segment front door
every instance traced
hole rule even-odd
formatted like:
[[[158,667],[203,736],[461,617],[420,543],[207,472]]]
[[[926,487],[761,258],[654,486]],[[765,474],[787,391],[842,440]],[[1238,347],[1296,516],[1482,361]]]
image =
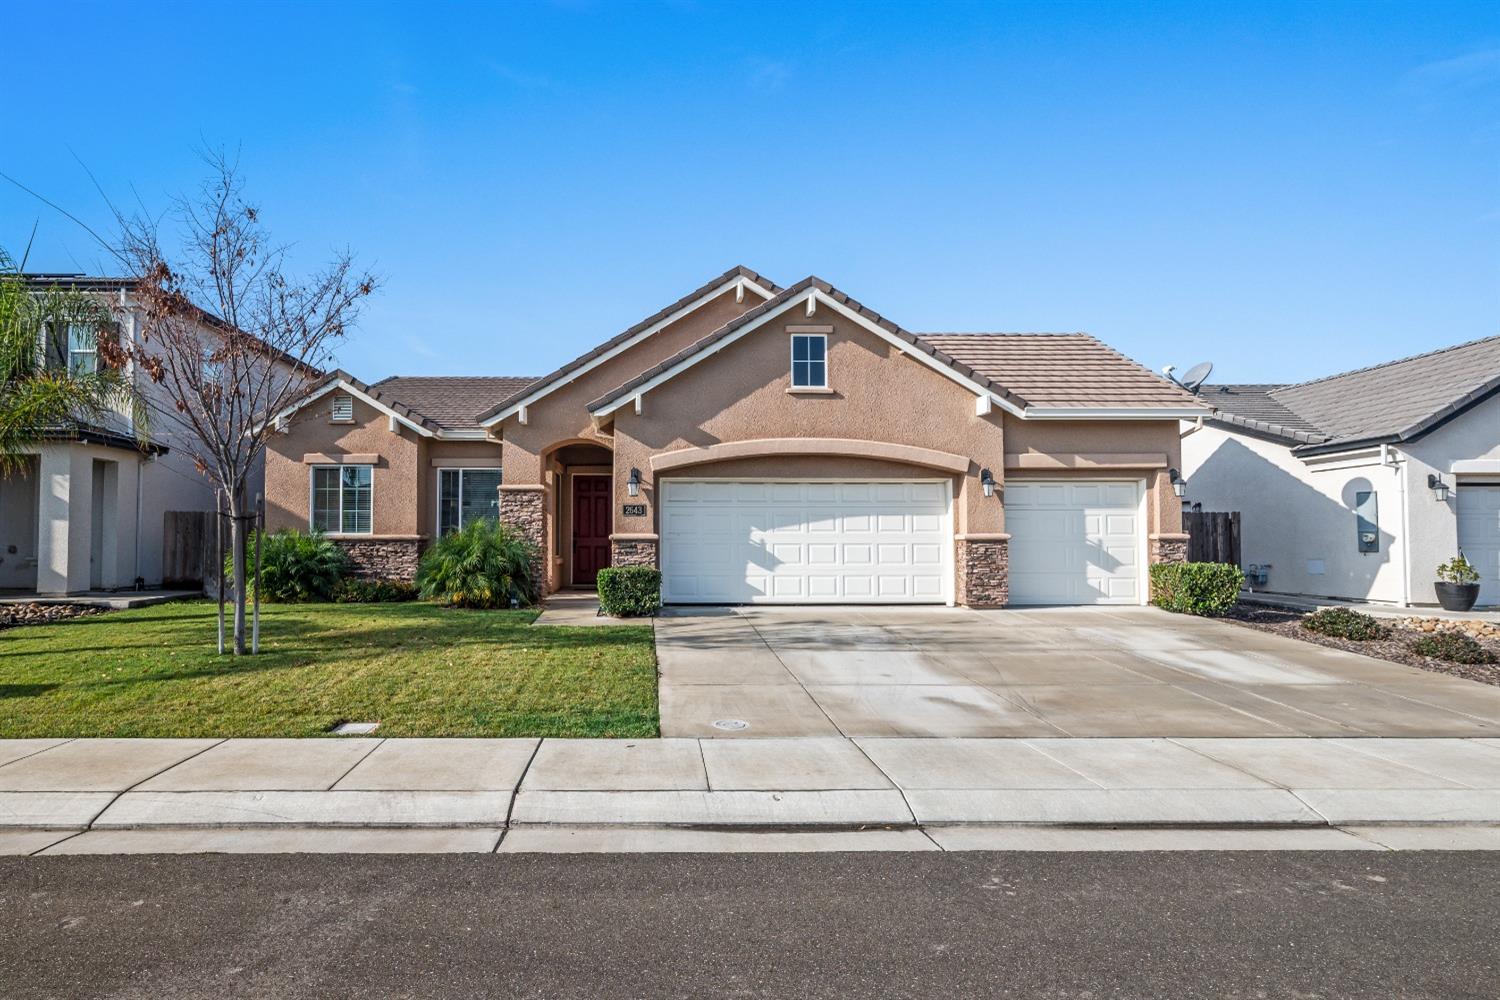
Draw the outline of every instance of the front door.
[[[611,478],[607,475],[580,474],[572,476],[572,521],[573,531],[572,554],[572,583],[581,586],[595,586],[597,571],[610,565],[610,548],[609,537],[612,520],[611,497]]]

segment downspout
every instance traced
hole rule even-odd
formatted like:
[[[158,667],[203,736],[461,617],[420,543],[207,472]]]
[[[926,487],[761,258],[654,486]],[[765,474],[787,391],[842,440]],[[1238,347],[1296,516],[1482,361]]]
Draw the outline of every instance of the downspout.
[[[1402,558],[1401,571],[1401,583],[1402,607],[1411,608],[1410,551],[1411,546],[1409,512],[1404,471],[1399,453],[1392,450],[1389,444],[1383,442],[1380,447],[1380,463],[1390,468],[1395,476],[1400,508],[1400,550]]]

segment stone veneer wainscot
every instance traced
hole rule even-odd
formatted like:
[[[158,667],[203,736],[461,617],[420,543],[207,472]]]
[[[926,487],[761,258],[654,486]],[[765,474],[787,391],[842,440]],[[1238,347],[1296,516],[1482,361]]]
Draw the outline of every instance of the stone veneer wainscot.
[[[1008,534],[963,535],[957,540],[958,572],[956,603],[972,607],[1004,607],[1008,602]]]

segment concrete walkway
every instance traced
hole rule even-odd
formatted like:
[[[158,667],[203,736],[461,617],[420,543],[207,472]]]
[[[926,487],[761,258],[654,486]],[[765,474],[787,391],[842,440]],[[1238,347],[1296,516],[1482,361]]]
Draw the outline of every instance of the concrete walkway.
[[[1398,846],[1360,832],[1367,827],[1402,827],[1406,846],[1497,846],[1500,823],[1500,739],[1053,739],[471,740],[357,738],[341,740],[0,740],[0,853],[102,853],[175,850],[501,850],[702,849],[952,849],[1068,843],[1091,848],[1173,842],[1215,830],[1218,844],[1275,845],[1290,838],[1306,846]]]

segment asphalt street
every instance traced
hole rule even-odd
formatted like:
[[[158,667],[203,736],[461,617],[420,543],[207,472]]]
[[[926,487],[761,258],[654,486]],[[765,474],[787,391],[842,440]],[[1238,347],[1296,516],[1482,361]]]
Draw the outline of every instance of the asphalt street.
[[[154,856],[6,859],[0,862],[0,995],[7,997],[191,997],[489,996],[518,997],[982,996],[1044,998],[1493,998],[1500,994],[1500,853],[1184,853],[463,856]]]

